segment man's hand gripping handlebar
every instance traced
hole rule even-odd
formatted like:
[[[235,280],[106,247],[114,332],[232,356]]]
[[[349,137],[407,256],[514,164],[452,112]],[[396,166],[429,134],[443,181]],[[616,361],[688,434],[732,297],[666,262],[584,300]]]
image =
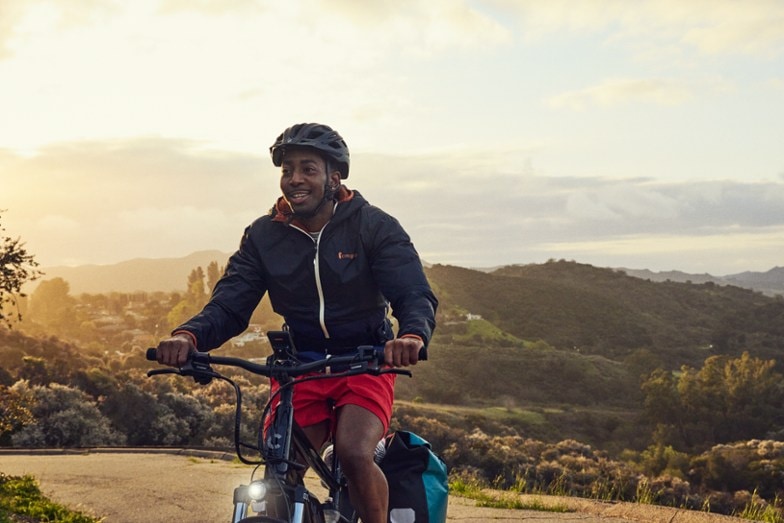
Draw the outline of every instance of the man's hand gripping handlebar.
[[[281,373],[291,377],[295,377],[315,372],[325,372],[329,374],[351,375],[360,374],[378,374],[393,373],[411,376],[411,371],[385,366],[385,352],[383,346],[360,346],[355,351],[345,355],[332,356],[328,355],[324,359],[311,362],[301,363],[289,361],[278,363],[269,358],[267,364],[260,364],[234,357],[213,356],[205,352],[191,352],[183,365],[177,368],[154,369],[147,372],[148,376],[163,374],[175,374],[193,377],[197,383],[206,384],[216,377],[221,375],[212,369],[211,364],[238,367],[258,375],[273,377]],[[151,361],[158,361],[158,351],[154,348],[148,348],[146,358]]]

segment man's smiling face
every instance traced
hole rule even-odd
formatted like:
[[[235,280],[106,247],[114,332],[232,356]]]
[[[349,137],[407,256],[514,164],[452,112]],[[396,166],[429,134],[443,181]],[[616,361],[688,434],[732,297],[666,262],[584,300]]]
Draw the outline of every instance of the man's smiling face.
[[[295,213],[307,216],[317,210],[324,198],[328,177],[326,161],[317,153],[307,148],[292,148],[286,151],[281,167],[281,177],[280,186],[285,199]]]

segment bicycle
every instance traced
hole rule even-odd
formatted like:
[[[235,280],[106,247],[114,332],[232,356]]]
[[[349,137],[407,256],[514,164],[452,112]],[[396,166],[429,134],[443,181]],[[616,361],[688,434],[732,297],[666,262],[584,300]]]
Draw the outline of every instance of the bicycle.
[[[255,466],[249,484],[235,487],[232,523],[356,523],[358,518],[348,498],[348,489],[337,455],[323,455],[313,447],[302,428],[294,421],[293,387],[304,380],[329,379],[366,373],[375,375],[393,373],[411,376],[408,370],[382,367],[384,360],[383,347],[359,346],[352,352],[302,364],[291,347],[273,343],[273,352],[263,365],[235,357],[214,356],[204,352],[193,352],[183,367],[148,370],[147,375],[175,374],[192,377],[198,383],[205,385],[215,378],[232,384],[236,395],[234,441],[236,455],[242,463]],[[212,369],[212,365],[238,367],[255,374],[275,379],[279,385],[278,391],[270,397],[262,412],[256,446],[242,442],[240,433],[242,397],[240,387],[231,379]],[[314,471],[329,493],[323,502],[305,487],[302,472],[307,467],[299,462],[300,457]],[[264,423],[271,410],[275,395],[279,396],[279,403],[265,436]],[[260,460],[248,459],[243,453],[243,448],[258,451]],[[156,348],[147,349],[146,359],[157,362]],[[253,479],[260,465],[264,465],[263,479]],[[335,442],[330,438],[325,449]]]

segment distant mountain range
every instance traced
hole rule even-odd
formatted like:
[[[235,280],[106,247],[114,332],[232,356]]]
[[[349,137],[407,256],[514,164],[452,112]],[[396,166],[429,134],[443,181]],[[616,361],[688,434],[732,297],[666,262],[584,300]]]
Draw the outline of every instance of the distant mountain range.
[[[139,258],[108,265],[58,266],[41,268],[44,274],[40,280],[45,280],[60,277],[69,283],[71,294],[76,295],[84,293],[96,294],[111,292],[132,292],[141,291],[150,292],[161,291],[165,292],[184,291],[187,287],[187,277],[196,266],[204,268],[214,260],[221,266],[225,265],[230,255],[216,250],[196,252],[182,258],[163,258],[157,259]]]
[[[189,273],[195,268],[200,266],[204,268],[213,261],[223,267],[231,254],[215,250],[196,252],[184,257],[155,259],[139,258],[108,265],[56,266],[43,268],[44,275],[42,280],[60,277],[68,282],[73,296],[84,293],[131,292],[139,291],[152,292],[159,291],[168,292],[185,290]],[[711,282],[718,285],[732,285],[757,291],[769,296],[784,295],[784,267],[775,267],[766,272],[753,272],[749,271],[725,276],[713,276],[709,274],[691,274],[679,271],[655,272],[645,269],[616,268],[630,276],[655,282],[667,281],[699,284]],[[36,283],[26,290],[30,292]],[[496,268],[482,271],[493,272]]]
[[[784,267],[775,267],[765,272],[754,272],[748,271],[736,274],[716,277],[706,273],[702,274],[690,274],[679,271],[653,272],[649,270],[619,269],[631,276],[656,282],[669,281],[685,283],[689,282],[697,284],[712,282],[719,285],[732,285],[757,291],[769,296],[784,295]]]

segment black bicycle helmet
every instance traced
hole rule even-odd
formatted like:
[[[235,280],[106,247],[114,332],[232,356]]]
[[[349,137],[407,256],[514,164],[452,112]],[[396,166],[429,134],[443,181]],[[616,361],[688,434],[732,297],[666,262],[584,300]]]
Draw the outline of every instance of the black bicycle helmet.
[[[349,171],[350,159],[347,144],[339,134],[327,125],[312,123],[301,123],[289,127],[278,137],[270,148],[273,164],[277,167],[281,166],[285,152],[287,146],[303,146],[313,148],[336,162],[342,179],[347,179]]]

